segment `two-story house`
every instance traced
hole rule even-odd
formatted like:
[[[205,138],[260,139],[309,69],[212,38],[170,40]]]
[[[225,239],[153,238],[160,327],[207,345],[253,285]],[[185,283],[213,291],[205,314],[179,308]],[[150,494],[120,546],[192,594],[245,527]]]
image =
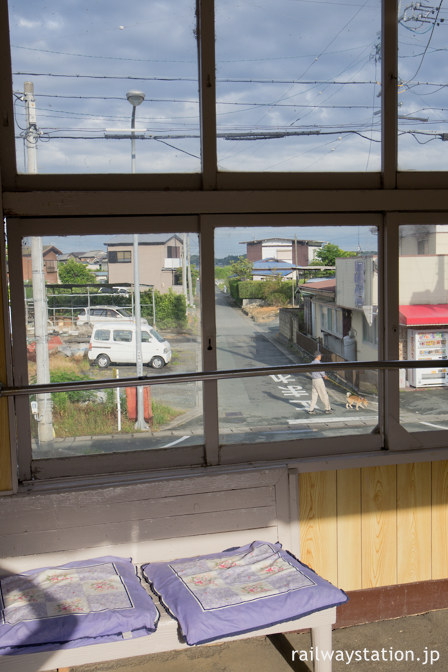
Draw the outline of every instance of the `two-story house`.
[[[43,248],[43,264],[45,280],[45,284],[56,284],[59,282],[58,273],[58,258],[63,252],[53,245],[45,245]],[[31,247],[25,245],[22,249],[22,260],[23,278],[24,282],[32,282],[32,270]]]
[[[175,292],[182,292],[182,286],[177,283],[177,273],[182,266],[183,241],[180,235],[174,234],[139,234],[138,239],[139,261],[139,278],[141,286],[150,285],[160,292],[165,294],[170,288]],[[108,257],[108,282],[115,285],[134,282],[133,247],[133,235],[117,235],[106,242]]]

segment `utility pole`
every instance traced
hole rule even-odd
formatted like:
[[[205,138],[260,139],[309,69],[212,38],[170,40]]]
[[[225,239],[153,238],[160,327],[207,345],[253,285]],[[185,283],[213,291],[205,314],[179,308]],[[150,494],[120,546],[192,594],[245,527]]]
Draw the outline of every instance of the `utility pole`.
[[[192,280],[191,265],[190,242],[190,234],[187,234],[187,256],[188,288],[188,302],[192,307],[194,302],[193,299],[193,293]]]
[[[32,285],[33,291],[35,339],[36,345],[36,381],[38,385],[50,383],[50,375],[48,341],[48,312],[43,261],[43,253],[42,238],[37,236],[31,236],[31,243]],[[27,167],[27,174],[37,174],[37,144],[39,133],[37,128],[34,92],[34,86],[32,82],[24,82],[24,94],[27,129],[25,139]],[[39,443],[51,442],[54,437],[51,394],[46,393],[37,395],[38,421],[38,433]]]
[[[182,285],[183,293],[185,300],[188,306],[187,283],[187,265],[186,261],[187,251],[187,240],[186,235],[184,232],[182,235]]]

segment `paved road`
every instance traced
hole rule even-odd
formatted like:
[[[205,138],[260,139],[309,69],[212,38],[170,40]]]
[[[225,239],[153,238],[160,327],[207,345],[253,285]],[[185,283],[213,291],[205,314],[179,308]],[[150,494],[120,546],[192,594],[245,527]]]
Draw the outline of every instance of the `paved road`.
[[[309,375],[294,375],[288,374],[223,381],[219,383],[219,405],[220,427],[224,444],[247,440],[266,440],[289,439],[298,436],[324,436],[357,432],[370,433],[377,423],[377,403],[370,402],[369,408],[363,412],[345,409],[346,390],[328,382],[327,387],[334,412],[331,416],[318,411],[314,417],[307,414],[311,398],[311,379]],[[278,330],[256,324],[233,305],[226,295],[217,293],[217,340],[219,368],[244,368],[287,364],[300,361],[298,353],[293,354],[273,336]]]
[[[223,444],[285,440],[303,437],[318,437],[370,433],[378,423],[378,402],[370,396],[368,408],[359,411],[345,409],[345,389],[336,383],[327,382],[327,388],[334,413],[328,416],[321,410],[311,417],[307,413],[311,397],[311,379],[309,375],[290,374],[228,380],[218,382],[220,439]],[[69,439],[48,447],[52,454],[68,455],[119,450],[135,450],[138,443],[147,448],[164,448],[174,445],[195,445],[203,443],[201,383],[190,383],[179,385],[159,385],[152,388],[153,397],[185,412],[173,425],[154,435],[116,435],[109,437],[92,437]],[[281,365],[300,361],[300,355],[279,340],[277,325],[258,325],[236,308],[228,296],[218,291],[216,307],[218,368],[225,369]],[[400,392],[403,425],[410,431],[427,431],[448,428],[446,409],[447,387],[425,390],[406,390]],[[170,339],[174,355],[173,363],[161,372],[198,371],[200,351],[198,341],[192,337],[180,336]],[[120,367],[120,378],[135,373],[134,367]],[[144,371],[150,375],[162,373],[149,368]]]

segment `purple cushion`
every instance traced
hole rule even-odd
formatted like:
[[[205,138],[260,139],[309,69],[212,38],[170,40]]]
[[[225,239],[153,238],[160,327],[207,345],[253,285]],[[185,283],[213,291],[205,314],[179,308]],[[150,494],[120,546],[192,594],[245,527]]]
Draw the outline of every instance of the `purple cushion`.
[[[251,544],[217,553],[163,563],[159,562],[143,565],[143,573],[170,613],[178,620],[181,631],[189,645],[194,645],[296,619],[307,614],[344,603],[348,599],[345,593],[323,579],[276,543],[256,541]]]
[[[81,646],[88,644],[122,640],[146,635],[154,631],[159,614],[151,598],[141,584],[130,559],[107,556],[89,560],[73,562],[56,567],[41,568],[2,578],[0,582],[0,654],[23,653]]]

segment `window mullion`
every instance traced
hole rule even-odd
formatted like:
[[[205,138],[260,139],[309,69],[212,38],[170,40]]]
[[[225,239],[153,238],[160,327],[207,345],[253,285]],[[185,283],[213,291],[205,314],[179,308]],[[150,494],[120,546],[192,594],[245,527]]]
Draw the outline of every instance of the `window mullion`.
[[[214,0],[197,0],[198,43],[199,87],[200,112],[201,152],[203,188],[207,190],[216,189],[217,179],[216,117],[216,86],[215,63],[215,41]]]
[[[9,19],[7,2],[1,2],[0,7],[0,62],[2,65],[2,85],[0,88],[0,104],[2,112],[2,119],[0,125],[0,145],[1,151],[2,185],[3,189],[11,188],[15,184],[16,178],[15,143],[14,134],[14,120],[13,97],[11,93],[13,89],[12,83],[9,26]]]
[[[398,224],[396,217],[387,214],[384,221],[383,265],[383,293],[384,339],[380,356],[387,360],[399,360],[399,247]],[[399,370],[385,370],[383,374],[384,386],[384,416],[386,439],[386,447],[390,449],[396,448],[394,438],[399,430],[400,416],[399,377]]]
[[[202,336],[202,358],[204,371],[212,371],[217,369],[216,340],[215,297],[214,266],[214,231],[210,217],[202,217],[200,221],[200,228],[201,232],[200,241],[201,294]],[[206,459],[208,464],[217,464],[219,457],[218,399],[218,384],[216,380],[210,380],[203,383],[203,399],[204,429],[206,452]]]
[[[381,85],[382,101],[382,162],[383,188],[396,189],[397,169],[398,123],[397,119],[398,75],[398,24],[397,19],[398,13],[397,0],[383,0],[382,5],[382,80]]]

